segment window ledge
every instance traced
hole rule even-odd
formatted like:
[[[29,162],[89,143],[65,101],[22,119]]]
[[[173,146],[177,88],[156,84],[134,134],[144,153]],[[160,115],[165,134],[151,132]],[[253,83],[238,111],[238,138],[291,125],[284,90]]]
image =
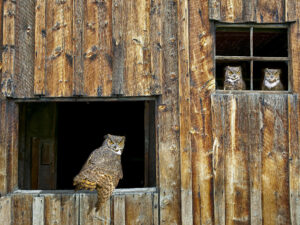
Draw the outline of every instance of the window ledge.
[[[78,191],[72,190],[17,190],[11,193],[11,195],[27,194],[32,195],[36,195],[61,194],[96,194],[96,191],[92,191],[82,190]],[[134,194],[151,193],[155,193],[157,192],[157,188],[155,187],[150,187],[146,188],[128,188],[118,189],[114,190],[113,195],[119,195]]]

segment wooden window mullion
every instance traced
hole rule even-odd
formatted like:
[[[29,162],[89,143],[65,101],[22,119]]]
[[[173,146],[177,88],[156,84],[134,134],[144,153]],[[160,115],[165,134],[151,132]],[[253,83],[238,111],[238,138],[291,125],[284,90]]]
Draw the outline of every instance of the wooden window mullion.
[[[252,58],[250,62],[250,90],[253,90],[253,58]],[[250,57],[253,57],[253,27],[251,25],[250,30]]]

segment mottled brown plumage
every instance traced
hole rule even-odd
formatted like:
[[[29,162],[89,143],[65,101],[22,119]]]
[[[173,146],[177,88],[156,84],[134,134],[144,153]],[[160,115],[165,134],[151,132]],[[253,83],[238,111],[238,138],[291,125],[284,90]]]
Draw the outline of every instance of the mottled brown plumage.
[[[265,68],[264,71],[264,79],[262,85],[262,90],[274,90],[272,91],[280,90],[284,90],[283,84],[282,84],[280,79],[281,73],[281,69],[275,69]]]
[[[103,203],[110,198],[111,195],[117,185],[119,181],[123,176],[121,161],[121,155],[124,148],[125,137],[121,136],[117,136],[108,134],[106,135],[102,146],[92,152],[80,172],[74,179],[73,185],[76,186],[76,190],[84,189],[91,190],[97,189],[97,194],[98,199],[96,207],[98,211],[102,203]]]
[[[245,90],[246,88],[245,82],[244,82],[242,74],[242,68],[239,66],[226,66],[225,69],[225,75],[224,86],[224,90]]]

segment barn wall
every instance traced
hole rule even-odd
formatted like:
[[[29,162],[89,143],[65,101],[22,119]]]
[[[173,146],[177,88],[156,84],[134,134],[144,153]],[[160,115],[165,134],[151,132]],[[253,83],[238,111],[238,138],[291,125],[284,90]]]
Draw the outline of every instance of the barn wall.
[[[280,23],[291,22],[291,36],[290,40],[293,76],[292,81],[293,91],[299,94],[300,2],[295,0],[268,1],[264,0],[177,0],[149,0],[145,1],[97,0],[56,0],[27,0],[21,1],[7,0],[3,2],[3,65],[1,81],[0,160],[0,194],[11,192],[17,187],[18,109],[13,99],[4,98],[74,97],[157,96],[158,148],[158,164],[159,172],[158,193],[134,194],[128,196],[124,194],[115,195],[101,214],[106,216],[95,216],[90,210],[96,196],[84,194],[15,194],[1,197],[0,224],[8,214],[12,224],[38,224],[42,221],[47,224],[57,221],[71,221],[75,224],[86,224],[100,222],[105,217],[117,224],[133,224],[136,218],[150,224],[300,224],[299,167],[298,130],[300,126],[298,100],[296,95],[240,94],[220,94],[215,92],[213,49],[214,45],[214,30],[213,21],[228,22]],[[22,221],[21,210],[29,217]],[[138,207],[142,201],[147,202],[147,207]],[[274,170],[278,175],[278,179],[272,179]],[[65,211],[72,213],[71,217],[65,217]],[[276,139],[279,145],[270,147]]]
[[[157,193],[150,192],[142,193],[137,193],[133,192],[125,194],[115,193],[113,197],[97,212],[95,211],[96,197],[96,193],[85,193],[64,192],[60,193],[36,193],[32,194],[18,193],[6,196],[0,199],[0,207],[4,210],[0,210],[0,220],[1,224],[35,225],[58,224],[70,224],[75,225],[79,224],[90,225],[94,224],[109,225],[141,224],[150,225],[158,225],[158,202]]]

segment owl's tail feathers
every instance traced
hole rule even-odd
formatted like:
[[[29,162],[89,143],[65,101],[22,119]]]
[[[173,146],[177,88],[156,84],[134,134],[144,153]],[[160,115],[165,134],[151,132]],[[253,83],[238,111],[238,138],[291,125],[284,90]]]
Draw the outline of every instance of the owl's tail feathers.
[[[112,178],[109,176],[103,176],[103,180],[102,178],[98,185],[96,185],[97,195],[98,200],[96,204],[96,211],[98,211],[103,203],[110,199],[110,197],[112,194],[115,188],[113,182],[112,183]]]

